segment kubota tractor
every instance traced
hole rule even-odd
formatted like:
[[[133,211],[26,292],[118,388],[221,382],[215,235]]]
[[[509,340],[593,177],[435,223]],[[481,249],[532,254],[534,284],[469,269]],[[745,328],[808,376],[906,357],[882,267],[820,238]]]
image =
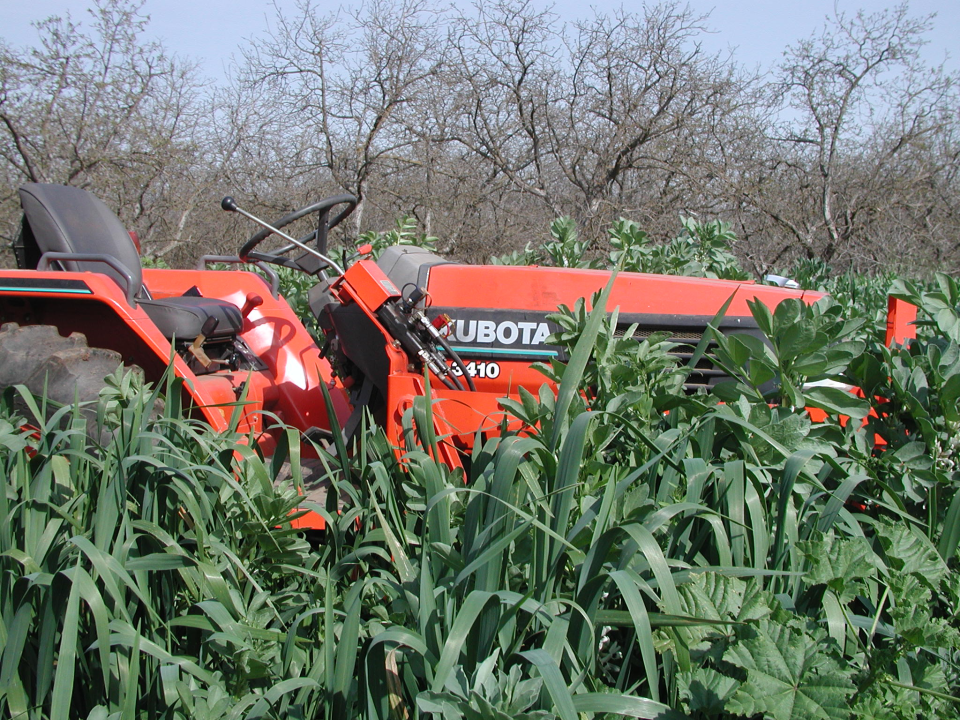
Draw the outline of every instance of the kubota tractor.
[[[277,432],[263,421],[268,412],[314,440],[328,438],[335,427],[353,434],[366,407],[395,443],[400,443],[402,416],[425,391],[425,376],[429,376],[442,460],[456,466],[479,431],[495,433],[504,415],[497,402],[524,387],[536,393],[545,380],[530,364],[561,352],[546,341],[553,329],[547,315],[606,286],[611,274],[604,271],[538,267],[472,266],[451,262],[417,247],[391,247],[377,261],[361,258],[345,269],[326,255],[327,232],[351,213],[357,202],[351,195],[334,196],[289,214],[271,226],[251,216],[226,197],[222,208],[241,213],[263,226],[234,256],[204,256],[195,270],[144,269],[132,236],[103,202],[80,188],[30,183],[19,189],[24,219],[14,247],[19,270],[0,270],[0,387],[21,383],[62,403],[96,398],[105,377],[121,363],[141,367],[147,380],[159,381],[173,357],[173,372],[183,378],[195,411],[216,429],[225,429],[239,398],[244,400],[239,429],[251,432],[269,455]],[[758,333],[746,300],[757,299],[772,308],[787,297],[813,302],[820,294],[742,282],[623,273],[616,278],[609,301],[624,329],[636,323],[635,337],[666,330],[681,348],[695,346],[720,307],[733,295],[720,329]],[[322,351],[280,295],[273,264],[319,277],[309,301],[327,337]],[[690,386],[716,384],[723,376],[706,358],[689,380]],[[298,239],[283,232],[283,227],[316,214],[314,229]],[[889,338],[904,339],[911,317],[903,312],[892,315]],[[246,270],[205,270],[208,263],[255,264],[267,277]],[[259,248],[274,233],[287,243],[270,253]],[[337,418],[329,417],[321,386],[326,385]]]

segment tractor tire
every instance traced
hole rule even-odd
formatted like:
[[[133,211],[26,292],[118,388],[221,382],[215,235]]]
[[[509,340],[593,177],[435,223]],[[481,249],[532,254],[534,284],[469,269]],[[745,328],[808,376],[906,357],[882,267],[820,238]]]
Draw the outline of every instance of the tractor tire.
[[[54,326],[20,326],[14,322],[0,326],[0,390],[15,385],[25,385],[37,398],[42,395],[60,405],[68,405],[78,402],[96,401],[105,384],[104,379],[123,364],[122,356],[115,351],[88,347],[85,335],[76,332],[64,338]],[[81,411],[87,419],[88,436],[97,440],[95,408],[88,406]],[[27,407],[17,398],[14,405],[22,413]]]

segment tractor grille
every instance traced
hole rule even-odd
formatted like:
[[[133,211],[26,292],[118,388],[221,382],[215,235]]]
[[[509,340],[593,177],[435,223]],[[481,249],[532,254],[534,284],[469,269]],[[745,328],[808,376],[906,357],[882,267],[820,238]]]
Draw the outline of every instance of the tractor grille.
[[[634,330],[632,337],[639,341],[645,340],[656,333],[668,332],[667,341],[676,345],[670,353],[677,358],[681,367],[688,364],[703,336],[703,330],[647,326],[640,326]],[[697,363],[695,371],[689,374],[684,384],[685,391],[689,394],[696,393],[699,388],[708,389],[719,382],[730,377],[715,366],[710,356],[717,343],[711,341],[706,352]],[[622,338],[630,326],[619,325],[615,335]]]
[[[679,317],[659,318],[652,322],[650,316],[636,315],[634,320],[628,315],[621,315],[615,335],[622,338],[631,325],[638,324],[631,336],[641,342],[656,333],[667,333],[667,341],[677,345],[670,353],[678,358],[680,366],[687,366],[702,338],[707,325],[713,319],[708,317],[704,318]],[[704,354],[697,363],[694,371],[688,375],[684,387],[687,393],[694,394],[701,388],[708,389],[725,380],[730,379],[729,375],[715,365],[711,359],[717,343],[711,340]],[[752,318],[727,318],[719,324],[721,331],[755,334],[760,334]]]

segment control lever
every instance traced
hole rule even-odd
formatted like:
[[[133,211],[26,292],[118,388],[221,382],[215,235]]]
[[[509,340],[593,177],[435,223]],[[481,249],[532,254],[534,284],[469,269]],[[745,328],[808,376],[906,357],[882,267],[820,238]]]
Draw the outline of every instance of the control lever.
[[[200,333],[189,347],[188,350],[200,363],[205,369],[210,367],[214,362],[206,353],[202,347],[207,338],[214,332],[219,324],[219,319],[215,316],[209,316],[202,325]]]
[[[241,314],[244,319],[246,319],[252,310],[262,305],[263,301],[262,297],[252,292],[246,295],[245,301],[243,306],[241,309]]]

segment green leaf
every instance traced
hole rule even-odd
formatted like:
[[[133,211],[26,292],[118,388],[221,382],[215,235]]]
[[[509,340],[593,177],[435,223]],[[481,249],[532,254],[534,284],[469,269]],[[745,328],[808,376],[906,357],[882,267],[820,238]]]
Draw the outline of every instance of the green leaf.
[[[870,410],[870,405],[865,399],[857,397],[850,392],[840,388],[824,386],[806,387],[803,392],[806,404],[812,407],[819,408],[832,415],[844,415],[857,420],[865,418]]]
[[[729,335],[731,345],[740,344],[746,348],[752,361],[757,361],[776,365],[776,357],[773,351],[768,344],[758,337],[751,335],[738,333]]]
[[[756,302],[752,300],[748,300],[747,302],[753,316],[763,334],[768,337],[772,337],[774,333],[774,323],[773,316],[767,306],[760,302]]]
[[[573,696],[573,706],[578,713],[601,713],[622,715],[627,717],[663,720],[682,720],[685,716],[663,704],[652,700],[624,694],[606,693],[581,693]]]
[[[804,315],[805,306],[801,301],[795,298],[788,298],[779,303],[774,312],[773,318],[774,322],[773,326],[775,334],[783,333],[786,329],[791,329],[802,323],[801,319]]]
[[[441,656],[434,671],[434,677],[431,689],[435,692],[440,692],[444,686],[466,644],[467,638],[479,616],[489,601],[497,602],[491,593],[474,590],[467,596],[453,622],[445,643]]]
[[[796,408],[801,408],[804,404],[803,396],[792,380],[785,376],[780,377],[781,387],[781,392],[783,396],[788,402],[791,407]]]
[[[856,689],[850,677],[853,671],[836,660],[822,632],[813,633],[805,632],[780,621],[762,619],[752,637],[746,637],[724,654],[724,660],[746,671],[746,680],[727,704],[727,710],[749,716],[761,714],[776,720],[805,720],[809,718],[820,718],[824,720],[846,720],[850,714],[848,701]]]
[[[837,538],[831,533],[816,541],[800,542],[798,547],[810,563],[807,579],[811,585],[825,584],[836,592],[841,602],[845,604],[851,601],[864,586],[861,580],[876,577],[878,570],[883,565],[864,538]]]
[[[876,523],[876,529],[889,564],[895,569],[916,575],[919,579],[930,587],[935,588],[948,572],[947,566],[934,546],[918,528],[903,522],[895,524],[889,521]]]
[[[681,673],[678,678],[680,694],[684,698],[687,710],[695,713],[699,712],[711,716],[721,716],[725,710],[726,704],[733,696],[739,688],[741,684],[737,679],[720,673],[710,668],[701,667],[689,673]]]
[[[51,720],[57,720],[69,718],[73,695],[77,653],[81,649],[78,645],[80,594],[79,584],[72,581],[63,622],[63,627],[57,660],[57,667],[53,690],[50,713]],[[78,556],[75,568],[79,570],[81,558]]]
[[[958,544],[960,544],[960,491],[954,489],[952,498],[943,522],[943,530],[937,548],[944,561],[948,561],[956,555]]]
[[[791,452],[795,452],[804,447],[811,430],[812,423],[808,415],[800,411],[788,414],[780,413],[778,418],[763,427],[768,437],[779,443],[779,446]],[[775,463],[780,453],[759,436],[755,436],[750,439],[751,444],[756,449],[759,457],[763,460]]]
[[[577,713],[571,696],[571,692],[556,663],[547,651],[540,649],[527,650],[518,654],[537,667],[543,680],[545,689],[553,702],[557,712],[562,720],[577,720]]]
[[[944,418],[949,422],[960,422],[960,373],[949,376],[942,386],[940,392],[940,405],[944,414]]]
[[[736,367],[741,367],[746,366],[751,357],[751,350],[741,339],[742,335],[732,334],[728,336],[728,342],[725,347],[727,354],[727,362]]]
[[[358,583],[352,587],[344,602],[346,615],[336,649],[336,662],[334,674],[334,683],[332,689],[334,714],[346,718],[353,695],[350,691],[350,686],[356,679],[356,659],[358,650],[361,607],[362,585]],[[331,637],[327,642],[333,642]]]
[[[820,375],[826,371],[829,366],[829,363],[826,355],[820,352],[813,352],[797,359],[797,360],[792,366],[792,370],[796,373],[809,377]]]
[[[693,575],[691,582],[682,585],[678,588],[687,614],[694,617],[716,620],[729,620],[737,617],[743,604],[746,583],[738,578],[726,576],[715,572],[706,572]]]
[[[580,392],[580,384],[589,359],[595,347],[598,334],[605,317],[605,308],[617,274],[614,272],[594,305],[582,334],[575,345],[558,390],[554,418],[554,425],[550,445],[551,450],[556,448],[563,428],[567,418],[567,414],[575,395]]]
[[[816,327],[809,319],[794,321],[785,331],[779,345],[781,361],[785,363],[809,353],[817,344],[817,336]],[[778,307],[776,315],[780,316],[780,309],[786,307],[788,303],[784,302]]]

